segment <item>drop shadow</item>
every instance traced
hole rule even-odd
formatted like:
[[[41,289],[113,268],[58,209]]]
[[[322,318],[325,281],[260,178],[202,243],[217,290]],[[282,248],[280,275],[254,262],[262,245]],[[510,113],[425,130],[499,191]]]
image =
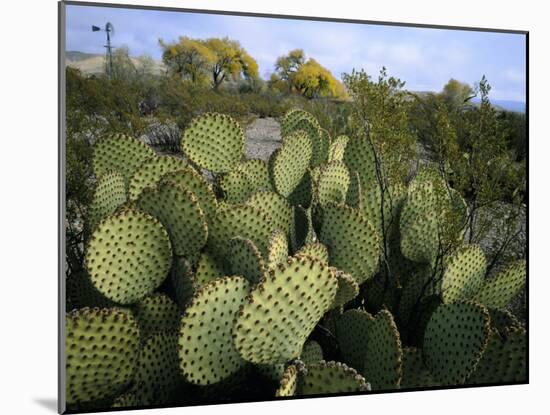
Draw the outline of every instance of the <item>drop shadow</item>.
[[[57,413],[57,399],[51,398],[35,398],[34,401],[37,404],[51,411],[52,412]]]

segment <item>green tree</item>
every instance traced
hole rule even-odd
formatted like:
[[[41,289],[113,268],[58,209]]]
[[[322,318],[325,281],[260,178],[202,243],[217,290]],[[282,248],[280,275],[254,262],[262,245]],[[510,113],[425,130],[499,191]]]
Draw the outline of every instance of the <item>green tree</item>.
[[[301,49],[296,49],[291,51],[286,55],[279,57],[276,62],[275,66],[276,74],[274,79],[273,77],[273,81],[281,80],[286,82],[288,92],[291,92],[292,86],[292,77],[306,61],[304,51]]]
[[[187,37],[180,37],[178,41],[173,43],[166,43],[161,39],[159,42],[163,50],[162,59],[169,72],[179,76],[183,79],[187,79],[196,84],[205,84],[209,82],[209,72],[216,59],[215,53],[200,40]]]
[[[376,82],[363,70],[343,75],[345,85],[352,98],[353,106],[352,120],[353,128],[360,135],[367,135],[384,161],[384,169],[383,176],[392,180],[402,180],[408,173],[410,161],[416,158],[416,139],[410,127],[409,116],[410,99],[408,94],[404,89],[405,83],[397,78],[388,76],[386,68],[382,68]]]
[[[204,41],[204,45],[213,53],[214,57],[211,67],[213,86],[216,90],[225,81],[230,79],[237,80],[242,77],[249,80],[258,79],[258,65],[254,58],[247,53],[242,47],[238,41],[231,40],[227,38],[211,38]]]
[[[277,90],[282,91],[285,84],[287,92],[296,92],[308,98],[325,97],[342,98],[346,98],[347,96],[344,86],[333,76],[329,70],[325,68],[314,59],[310,57],[307,61],[304,52],[300,49],[296,49],[283,56],[279,57],[276,62],[275,67],[276,72],[271,77],[270,82],[270,86]]]
[[[476,94],[470,85],[467,84],[454,79],[450,79],[444,87],[440,94],[441,96],[449,107],[455,109],[460,108],[470,101],[470,100],[476,96]]]
[[[130,56],[128,46],[122,46],[115,49],[112,55],[112,79],[135,79],[137,74],[137,70],[135,65]],[[110,63],[106,62],[106,66]]]

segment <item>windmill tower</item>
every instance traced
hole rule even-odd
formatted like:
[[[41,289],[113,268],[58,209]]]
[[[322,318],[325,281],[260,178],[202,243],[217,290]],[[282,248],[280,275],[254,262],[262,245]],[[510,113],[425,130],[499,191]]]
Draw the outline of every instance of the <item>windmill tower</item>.
[[[114,27],[111,22],[107,22],[104,29],[102,29],[98,26],[92,25],[92,31],[95,32],[102,31],[106,32],[107,42],[104,46],[106,49],[107,76],[112,79],[113,69],[112,53],[113,47],[111,44],[111,37],[114,36]]]

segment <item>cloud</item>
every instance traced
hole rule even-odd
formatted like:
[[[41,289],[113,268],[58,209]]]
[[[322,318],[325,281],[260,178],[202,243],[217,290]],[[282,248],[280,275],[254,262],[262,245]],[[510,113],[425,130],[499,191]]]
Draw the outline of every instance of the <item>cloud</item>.
[[[524,71],[521,71],[515,68],[508,68],[504,73],[504,78],[511,82],[524,84],[526,79],[526,75]]]

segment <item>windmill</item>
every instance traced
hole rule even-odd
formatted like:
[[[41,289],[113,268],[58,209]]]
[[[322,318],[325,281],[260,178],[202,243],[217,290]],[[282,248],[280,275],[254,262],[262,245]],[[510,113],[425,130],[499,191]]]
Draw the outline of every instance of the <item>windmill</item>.
[[[111,36],[114,36],[114,27],[111,22],[107,22],[104,29],[102,29],[98,26],[92,25],[92,31],[95,32],[102,31],[106,32],[107,38],[107,43],[104,47],[106,48],[107,69],[107,73],[110,79],[112,76],[113,71],[112,54],[112,50],[113,48],[111,44]]]

